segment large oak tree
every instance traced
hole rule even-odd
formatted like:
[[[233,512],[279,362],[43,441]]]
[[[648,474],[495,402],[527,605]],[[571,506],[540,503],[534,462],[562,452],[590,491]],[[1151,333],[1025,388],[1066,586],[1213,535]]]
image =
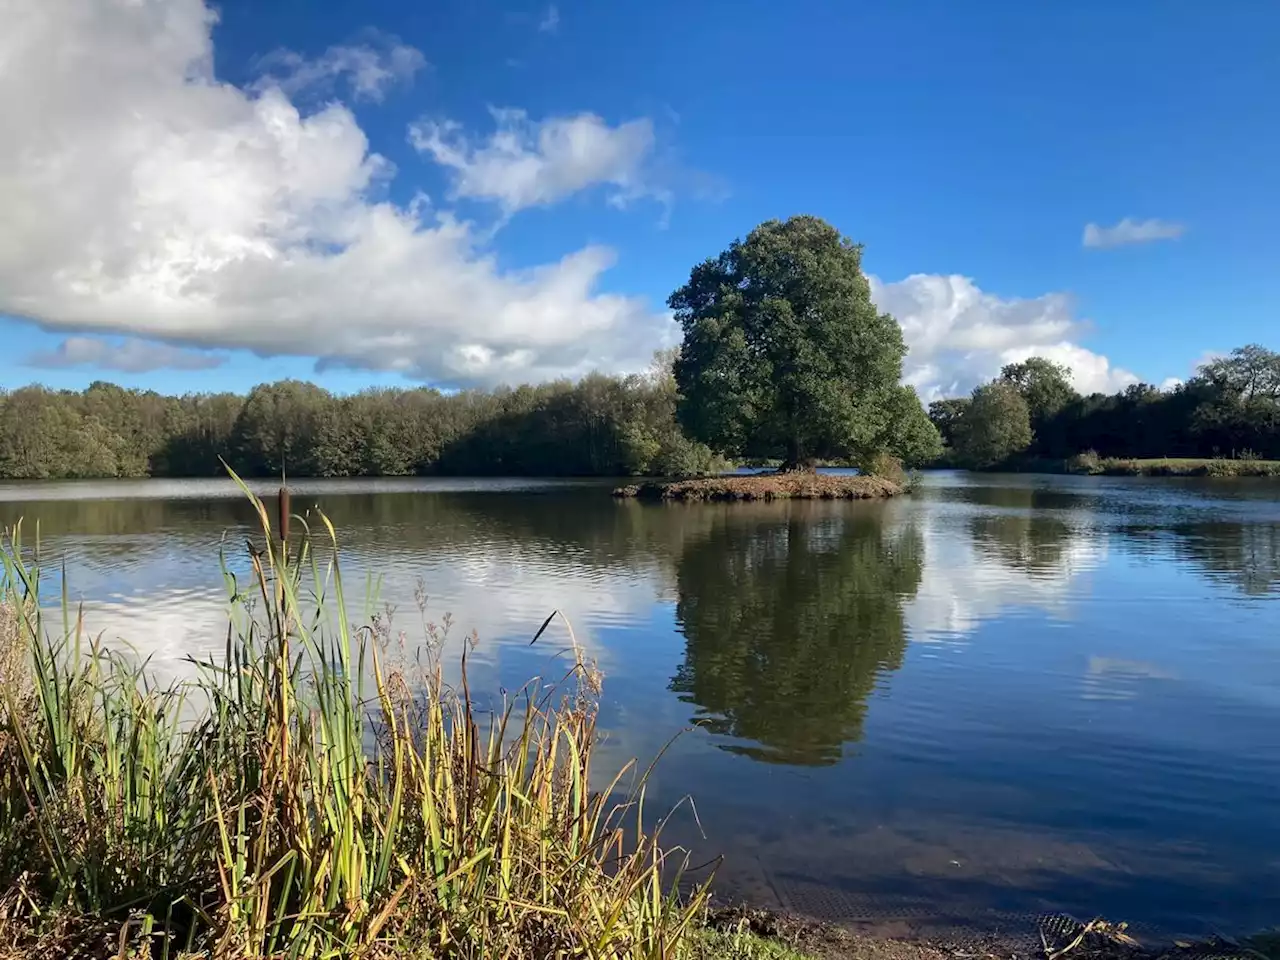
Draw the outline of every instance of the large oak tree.
[[[872,303],[869,283],[861,269],[861,248],[824,221],[810,215],[763,223],[718,256],[693,268],[689,281],[668,299],[685,335],[675,370],[681,398],[677,413],[688,434],[729,456],[781,458],[788,467],[808,466],[816,459],[847,458],[866,465],[882,452],[919,458],[919,429],[928,430],[934,448],[938,441],[912,389],[899,385],[905,348],[900,325]]]

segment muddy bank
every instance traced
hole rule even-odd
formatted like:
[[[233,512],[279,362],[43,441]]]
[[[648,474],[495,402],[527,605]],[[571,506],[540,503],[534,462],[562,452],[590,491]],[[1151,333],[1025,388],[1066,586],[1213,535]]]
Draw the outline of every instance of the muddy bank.
[[[791,472],[707,478],[666,482],[650,482],[616,488],[614,496],[654,501],[673,501],[692,502],[794,499],[867,499],[891,497],[905,492],[904,485],[882,477],[851,475],[832,475],[802,472]]]
[[[787,960],[1280,960],[1280,938],[1270,932],[1241,940],[1218,936],[1196,941],[1145,941],[1131,936],[1125,924],[1096,919],[1085,923],[1063,914],[1046,914],[1036,918],[1031,936],[1025,931],[974,936],[917,938],[897,936],[867,924],[836,925],[739,904],[718,906],[709,912],[706,929],[738,941],[739,949],[723,951],[718,956]]]

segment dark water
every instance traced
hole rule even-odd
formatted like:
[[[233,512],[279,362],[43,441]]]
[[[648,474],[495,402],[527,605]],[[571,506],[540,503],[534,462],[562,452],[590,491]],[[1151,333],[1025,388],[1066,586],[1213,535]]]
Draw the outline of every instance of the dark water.
[[[656,506],[614,502],[601,485],[512,481],[296,484],[295,509],[319,502],[341,531],[348,569],[378,572],[397,627],[414,638],[423,632],[414,594],[421,582],[431,621],[451,610],[456,634],[478,632],[476,683],[510,686],[559,671],[553,653],[568,641],[563,626],[531,648],[528,640],[551,609],[561,608],[606,675],[602,771],[634,756],[648,760],[692,721],[700,726],[675,740],[656,771],[650,805],[663,809],[692,794],[705,840],[686,806],[673,815],[667,836],[727,856],[719,877],[724,891],[837,919],[964,917],[997,924],[1021,912],[1055,909],[1127,919],[1168,932],[1247,931],[1280,922],[1280,488],[1275,482],[934,475],[917,495],[889,503]],[[185,655],[222,649],[225,603],[217,551],[238,552],[252,515],[227,483],[157,482],[0,486],[0,521],[39,521],[45,554],[66,558],[73,597],[85,599],[91,627],[128,640],[163,670],[179,672]]]

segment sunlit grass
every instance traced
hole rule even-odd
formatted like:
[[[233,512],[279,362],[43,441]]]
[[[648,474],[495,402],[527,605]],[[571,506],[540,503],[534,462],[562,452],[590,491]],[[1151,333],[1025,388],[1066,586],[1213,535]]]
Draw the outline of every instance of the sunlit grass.
[[[1247,452],[1231,458],[1102,458],[1092,451],[1087,451],[1065,460],[1064,468],[1067,473],[1122,476],[1255,477],[1280,476],[1280,461],[1260,459]]]
[[[344,596],[335,530],[323,515],[295,519],[303,535],[283,543],[264,505],[246,489],[260,519],[262,540],[250,548],[251,576],[246,584],[227,571],[231,613],[223,661],[193,663],[194,678],[159,686],[145,665],[90,638],[62,590],[61,617],[46,610],[38,550],[15,528],[4,545],[1,602],[8,631],[0,662],[0,950],[15,956],[109,955],[257,957],[680,957],[703,949],[692,928],[705,904],[705,884],[681,898],[672,893],[682,868],[645,829],[644,776],[621,771],[605,789],[592,790],[598,679],[579,652],[557,685],[531,684],[485,713],[471,699],[463,650],[460,684],[447,683],[438,657],[412,672],[393,662],[369,618],[355,628]],[[620,804],[624,775],[635,781]]]

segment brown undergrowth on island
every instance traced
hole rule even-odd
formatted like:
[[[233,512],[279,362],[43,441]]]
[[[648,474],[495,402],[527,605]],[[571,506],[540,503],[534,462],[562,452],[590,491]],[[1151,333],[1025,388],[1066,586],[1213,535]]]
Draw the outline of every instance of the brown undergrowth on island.
[[[651,482],[621,487],[614,491],[614,496],[646,500],[694,502],[791,499],[866,499],[891,497],[906,492],[904,484],[882,477],[871,475],[836,475],[807,472],[776,473],[719,477],[663,482]]]

